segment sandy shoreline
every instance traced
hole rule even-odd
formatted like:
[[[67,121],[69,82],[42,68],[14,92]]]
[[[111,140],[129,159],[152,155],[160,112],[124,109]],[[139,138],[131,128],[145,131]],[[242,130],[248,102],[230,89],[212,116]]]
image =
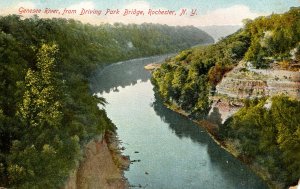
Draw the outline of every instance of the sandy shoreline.
[[[110,132],[106,132],[105,136],[100,140],[95,139],[91,141],[85,146],[84,155],[84,160],[80,164],[77,169],[72,172],[64,188],[65,189],[124,189],[129,188],[129,184],[124,175],[124,170],[128,168],[130,163],[129,157],[123,156],[119,147],[119,142],[115,133]]]
[[[145,66],[144,67],[146,70],[151,71],[152,71],[160,67],[162,65],[159,63],[152,63],[148,64]]]

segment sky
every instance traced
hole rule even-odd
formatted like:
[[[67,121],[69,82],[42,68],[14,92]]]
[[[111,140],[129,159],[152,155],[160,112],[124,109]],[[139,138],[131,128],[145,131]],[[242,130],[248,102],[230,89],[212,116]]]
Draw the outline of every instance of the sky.
[[[126,24],[129,23],[136,23],[138,24],[148,22],[172,25],[189,25],[200,26],[223,25],[242,25],[242,21],[247,18],[253,19],[259,16],[268,15],[274,13],[282,13],[288,11],[290,7],[296,7],[300,6],[300,0],[179,0],[120,0],[0,0],[0,15],[17,14],[25,18],[33,16],[33,13],[22,13],[23,10],[41,9],[41,13],[36,14],[40,17],[48,18],[57,17],[72,18],[93,24],[110,23],[121,22]],[[160,10],[167,11],[167,10],[174,11],[173,15],[149,15],[149,9],[156,11]],[[124,15],[126,9],[132,11],[143,11],[144,15],[137,16],[133,13],[125,16]],[[81,14],[83,9],[90,11],[101,11],[101,14]],[[105,15],[107,9],[114,10],[118,10],[119,14],[109,14]],[[46,8],[53,10],[59,10],[56,13],[46,14],[44,12]],[[72,14],[63,14],[65,9],[68,10],[77,10]],[[185,9],[186,11],[180,17],[180,15]]]

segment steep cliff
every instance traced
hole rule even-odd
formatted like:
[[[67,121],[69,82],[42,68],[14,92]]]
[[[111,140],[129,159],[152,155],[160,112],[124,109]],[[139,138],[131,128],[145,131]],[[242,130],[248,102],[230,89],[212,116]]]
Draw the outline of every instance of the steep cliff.
[[[300,71],[291,71],[275,69],[255,69],[251,67],[247,64],[245,62],[241,61],[235,68],[226,74],[224,76],[220,83],[216,87],[216,95],[211,98],[213,101],[209,115],[210,116],[213,111],[218,111],[220,114],[223,123],[243,106],[242,99],[251,99],[265,97],[271,97],[277,95],[283,94],[296,99],[300,100]]]
[[[235,98],[258,98],[266,96],[272,96],[282,94],[284,94],[297,99],[300,99],[300,72],[298,71],[277,70],[269,69],[257,69],[251,68],[244,63],[246,62],[240,62],[238,66],[231,71],[225,75],[221,82],[216,86],[216,93],[226,95]]]
[[[70,175],[68,180],[63,188],[64,189],[125,189],[129,187],[127,180],[123,176],[122,171],[128,168],[130,162],[128,157],[122,156],[119,147],[118,140],[115,134],[107,132],[104,139],[98,140],[93,140],[88,143],[85,148],[84,160],[80,164],[77,169],[73,171]]]

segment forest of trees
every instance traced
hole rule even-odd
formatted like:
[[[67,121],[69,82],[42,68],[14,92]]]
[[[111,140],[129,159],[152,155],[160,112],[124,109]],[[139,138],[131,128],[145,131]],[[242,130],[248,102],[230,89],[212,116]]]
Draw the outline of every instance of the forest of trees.
[[[92,96],[88,83],[88,77],[95,68],[122,60],[145,56],[174,52],[197,44],[213,42],[212,38],[204,32],[194,27],[170,27],[165,25],[147,24],[138,25],[108,24],[95,26],[70,19],[41,19],[36,16],[31,18],[25,19],[15,15],[0,17],[0,186],[12,188],[59,188],[64,184],[71,170],[75,168],[82,156],[82,148],[86,142],[107,130],[115,131],[115,127],[107,117],[105,111],[98,108],[97,103],[106,104],[104,99]]]
[[[208,99],[210,92],[222,78],[224,74],[233,68],[243,57],[246,52],[250,42],[250,36],[243,30],[241,30],[236,33],[224,39],[213,45],[198,47],[182,51],[179,54],[163,63],[160,68],[153,72],[152,81],[166,103],[174,103],[187,112],[193,117],[198,118],[205,116],[209,109],[210,103]]]
[[[273,14],[269,16],[265,17],[259,17],[253,21],[245,20],[245,30],[251,37],[251,42],[248,50],[245,56],[245,60],[252,62],[255,67],[260,68],[264,68],[268,67],[271,62],[278,61],[289,60],[291,57],[291,49],[297,48],[298,59],[299,61],[300,49],[300,17],[299,8],[291,8],[290,11],[284,14]]]
[[[229,138],[239,142],[239,151],[241,152],[240,156],[245,156],[249,160],[254,162],[267,169],[267,170],[271,175],[271,180],[278,181],[281,183],[286,183],[288,185],[296,184],[300,175],[300,102],[289,98],[285,96],[277,96],[268,101],[266,98],[245,101],[245,106],[239,111],[220,128],[220,135],[224,140]],[[270,103],[272,101],[272,105],[269,109],[266,104]]]
[[[270,63],[285,61],[288,65],[296,62],[300,63],[300,8],[292,8],[287,13],[281,14],[274,14],[264,17],[260,17],[254,20],[245,20],[245,25],[242,29],[212,45],[185,50],[181,52],[161,65],[161,67],[153,72],[152,82],[155,86],[155,90],[159,93],[165,103],[182,109],[189,114],[190,117],[198,119],[205,118],[210,108],[209,96],[214,95],[216,85],[220,82],[225,73],[231,70],[241,60],[250,62],[257,68],[264,68],[269,67]],[[266,99],[250,101],[245,102],[245,108],[241,109],[233,118],[226,122],[225,126],[221,126],[220,134],[223,140],[231,138],[238,141],[242,147],[240,149],[242,154],[248,156],[250,161],[257,163],[266,169],[272,175],[271,179],[287,185],[295,184],[298,180],[300,175],[300,133],[300,125],[299,114],[300,110],[299,101],[292,100],[287,97],[280,96],[272,99],[272,108],[268,110],[262,107]]]

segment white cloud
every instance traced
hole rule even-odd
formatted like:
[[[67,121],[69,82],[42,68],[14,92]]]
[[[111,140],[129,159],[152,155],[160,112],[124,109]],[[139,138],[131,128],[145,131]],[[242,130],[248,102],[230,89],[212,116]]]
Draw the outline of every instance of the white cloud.
[[[96,9],[94,2],[90,1],[86,1],[82,2],[70,5],[71,6],[66,7],[67,10],[75,10],[77,11],[76,14],[65,14],[59,17],[67,18],[71,18],[82,21],[82,22],[95,24],[99,24],[100,18],[93,14],[88,14],[80,15],[82,10],[83,9],[88,10],[92,10]],[[61,12],[65,11],[63,10],[65,9],[61,9]]]
[[[20,2],[17,4],[13,6],[6,8],[4,8],[0,9],[0,14],[3,15],[14,14],[18,14],[18,11],[20,7],[22,7],[28,9],[32,9],[36,8],[36,6],[33,2],[25,1],[24,2]]]
[[[67,9],[71,9],[80,10],[83,8],[88,9],[94,9],[95,7],[94,3],[91,1],[84,1],[86,2],[81,2],[76,4],[70,5],[72,6],[67,7]]]
[[[242,20],[248,18],[252,19],[256,17],[263,15],[260,13],[251,12],[251,11],[248,6],[242,5],[233,5],[235,6],[225,8],[217,9],[206,14],[198,17],[200,26],[201,25],[242,25]]]
[[[126,24],[131,23],[141,24],[142,23],[157,23],[175,25],[179,24],[176,21],[172,24],[176,18],[177,17],[171,16],[162,15],[158,16],[149,16],[148,13],[149,9],[153,9],[158,10],[158,9],[163,10],[168,10],[167,8],[161,7],[157,7],[153,8],[149,2],[145,1],[135,1],[133,2],[128,4],[121,8],[121,14],[119,15],[110,15],[105,17],[105,22],[111,23],[118,22],[122,22]],[[134,11],[136,10],[145,12],[144,13],[143,17],[142,15],[137,16],[136,14],[129,14],[125,16],[123,15],[125,11],[126,8],[130,11]]]
[[[110,23],[121,22],[126,24],[131,23],[135,23],[140,24],[146,22],[151,22],[151,20],[149,20],[148,16],[142,16],[130,15],[124,16],[125,9],[129,10],[130,11],[134,11],[134,9],[142,11],[147,12],[151,6],[147,1],[135,1],[126,5],[120,9],[120,14],[118,15],[108,15],[104,17],[105,21],[106,22]]]
[[[221,25],[242,25],[242,20],[248,18],[252,19],[265,14],[260,13],[252,12],[248,6],[242,5],[236,5],[229,7],[217,9],[206,13],[207,14],[202,14],[198,10],[197,14],[199,15],[191,16],[189,14],[191,13],[191,9],[187,9],[188,16],[178,16],[179,13],[183,8],[179,10],[175,10],[178,14],[175,16],[164,15],[152,16],[150,17],[147,13],[150,8],[153,8],[149,3],[145,1],[136,1],[125,6],[123,9],[137,9],[145,11],[145,16],[137,16],[133,15],[127,16],[107,16],[105,19],[106,22],[112,23],[116,22],[133,23],[137,23],[139,24],[145,22],[150,22],[163,24],[174,25],[193,25],[198,26]],[[168,10],[168,9],[160,7],[162,8],[155,8],[153,9],[157,9]]]
[[[36,7],[34,3],[32,2],[27,1],[25,2],[20,2],[14,7],[19,7],[17,8],[22,7],[23,7],[26,8],[24,7],[29,8],[35,8]]]
[[[136,8],[142,10],[148,10],[150,8],[150,4],[146,1],[135,1],[131,3],[130,3],[123,8],[126,9],[132,9]]]
[[[66,14],[62,15],[64,10],[64,8],[54,8],[59,10],[61,14],[45,14],[44,11],[46,7],[37,7],[33,2],[25,1],[24,1],[6,8],[0,9],[1,12],[0,15],[18,14],[26,18],[33,16],[34,15],[30,13],[20,14],[19,12],[19,8],[22,7],[26,9],[41,9],[41,13],[38,14],[39,17],[44,18],[51,18],[56,17],[56,18],[60,17],[65,18],[71,18],[79,20],[83,22],[95,24],[99,24],[100,23],[104,21],[100,18],[92,14],[90,14],[80,15],[82,9],[89,10],[94,10],[95,8],[95,4],[91,1],[86,1],[70,5],[70,6],[66,7],[66,9],[71,10],[77,10],[76,14]]]
[[[131,23],[135,23],[140,24],[146,22],[148,22],[172,25],[193,25],[197,26],[220,25],[241,25],[243,19],[248,18],[252,19],[258,16],[264,15],[264,14],[251,11],[250,8],[245,5],[235,5],[230,7],[222,8],[217,9],[206,13],[197,12],[198,15],[192,16],[187,15],[185,16],[178,16],[179,13],[183,8],[176,10],[177,16],[163,15],[148,16],[148,9],[155,9],[168,10],[167,8],[161,7],[153,7],[149,2],[145,1],[136,1],[129,3],[120,9],[119,8],[120,14],[118,15],[110,14],[112,15],[104,15],[107,10],[102,7],[96,7],[93,1],[84,1],[79,3],[73,4],[65,8],[72,10],[77,10],[77,14],[67,14],[63,15],[53,14],[39,14],[40,17],[46,18],[53,17],[57,17],[72,18],[77,19],[83,22],[88,22],[92,24],[111,23],[122,22],[126,24]],[[18,8],[23,7],[29,9],[37,8],[35,4],[29,1],[25,1],[17,4],[6,9],[1,11],[1,15],[14,14],[18,14]],[[98,9],[102,9],[102,14],[100,15],[90,14],[80,15],[82,8],[92,10]],[[125,9],[132,10],[140,10],[144,11],[145,16],[137,16],[134,14],[123,16],[124,11]],[[25,14],[21,16],[28,17],[33,16],[31,14]],[[189,15],[192,9],[187,9]],[[64,8],[60,8],[60,11],[63,12]],[[43,11],[45,8],[40,7]]]

